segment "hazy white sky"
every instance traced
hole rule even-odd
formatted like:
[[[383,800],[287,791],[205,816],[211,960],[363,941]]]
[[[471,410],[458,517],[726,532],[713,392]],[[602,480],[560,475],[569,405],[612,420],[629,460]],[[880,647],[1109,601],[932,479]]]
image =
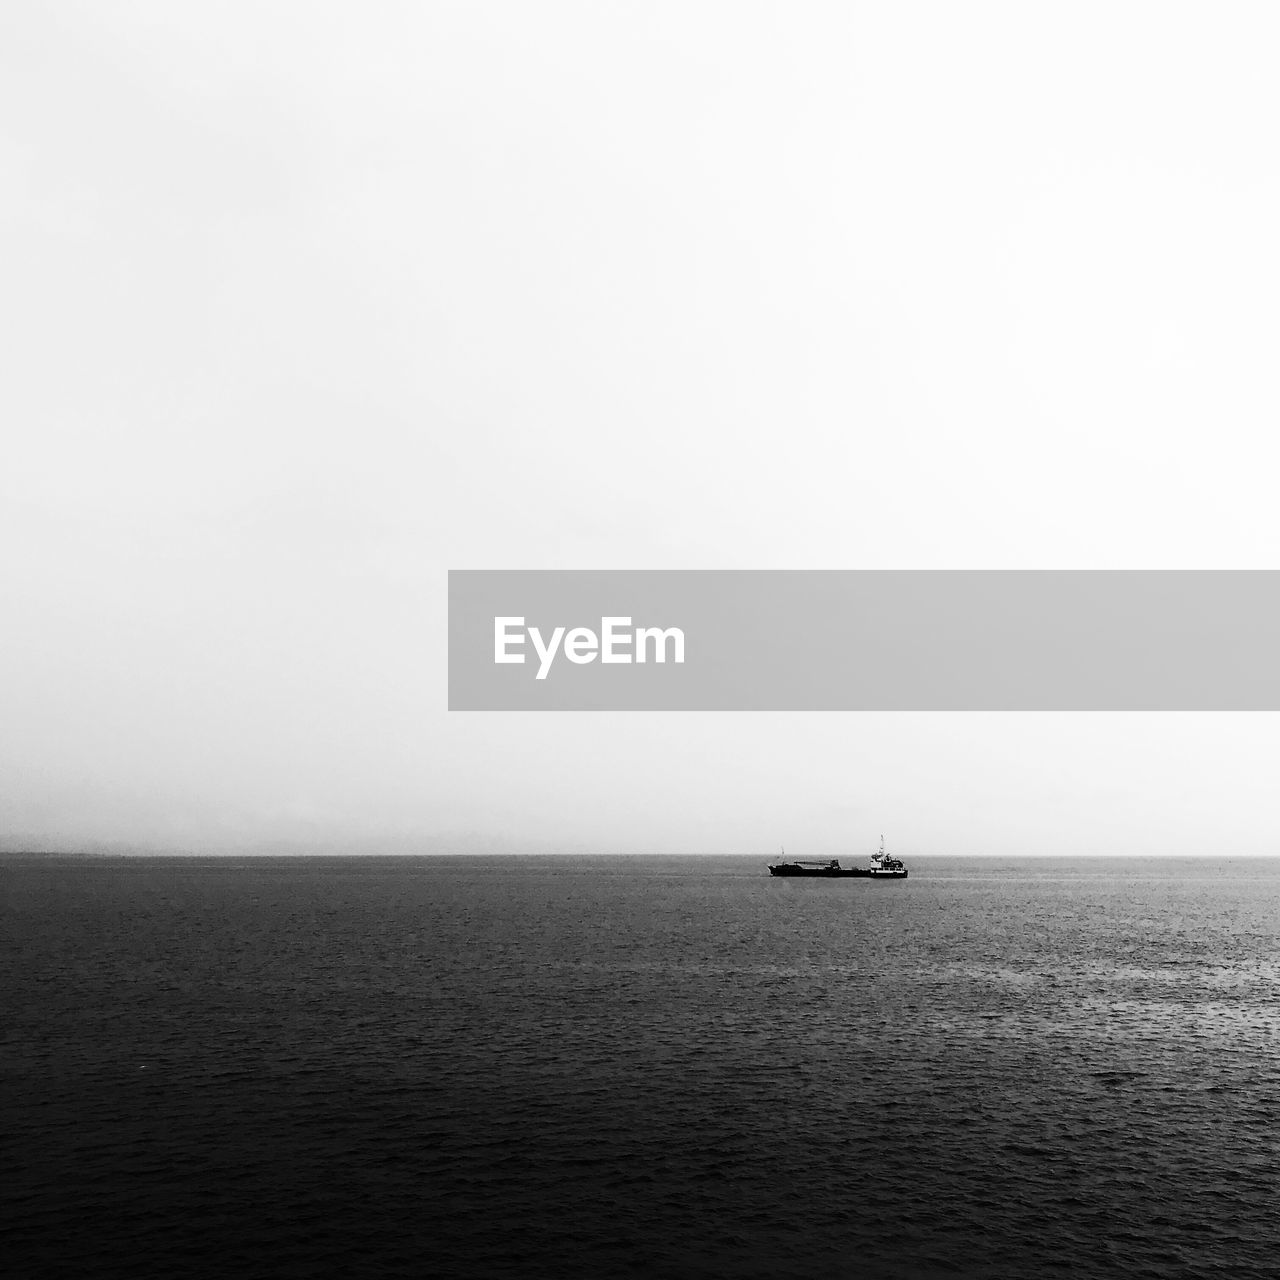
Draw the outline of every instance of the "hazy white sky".
[[[822,853],[869,849],[883,829],[900,852],[1280,852],[1280,717],[1258,716],[448,715],[445,708],[445,573],[448,568],[1280,567],[1275,434],[1280,418],[1280,10],[1269,4],[401,4],[14,3],[0,14],[0,433],[0,837],[226,846],[283,838],[379,847],[478,845]]]

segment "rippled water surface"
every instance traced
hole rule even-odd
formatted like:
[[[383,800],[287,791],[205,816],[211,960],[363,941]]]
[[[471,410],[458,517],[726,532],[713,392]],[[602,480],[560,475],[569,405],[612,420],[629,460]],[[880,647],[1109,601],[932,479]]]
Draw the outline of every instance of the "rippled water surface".
[[[1069,1274],[1276,1276],[1280,1251],[1280,861],[912,859],[907,882],[772,880],[755,858],[91,859],[9,857],[0,864],[4,1001],[2,1077],[7,1148],[1,1227],[13,1274],[468,1275],[908,1276]]]

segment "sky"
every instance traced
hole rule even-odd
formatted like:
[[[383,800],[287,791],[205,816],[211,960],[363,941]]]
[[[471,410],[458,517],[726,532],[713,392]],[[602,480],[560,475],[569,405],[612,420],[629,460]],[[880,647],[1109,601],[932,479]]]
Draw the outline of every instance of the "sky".
[[[452,568],[1277,568],[1280,298],[1280,14],[1269,4],[504,4],[14,3],[0,25],[0,842],[22,845],[386,850],[859,853],[886,837],[899,853],[1280,853],[1276,715],[449,714],[446,709],[446,572]]]

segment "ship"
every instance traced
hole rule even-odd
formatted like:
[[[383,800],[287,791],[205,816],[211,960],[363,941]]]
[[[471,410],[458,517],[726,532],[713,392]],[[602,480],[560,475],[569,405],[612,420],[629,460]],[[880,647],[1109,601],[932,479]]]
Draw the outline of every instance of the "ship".
[[[871,856],[870,867],[842,867],[838,859],[816,861],[812,860],[785,860],[785,851],[781,860],[768,864],[771,876],[834,878],[907,878],[908,872],[901,860],[885,853],[883,834],[879,851]]]

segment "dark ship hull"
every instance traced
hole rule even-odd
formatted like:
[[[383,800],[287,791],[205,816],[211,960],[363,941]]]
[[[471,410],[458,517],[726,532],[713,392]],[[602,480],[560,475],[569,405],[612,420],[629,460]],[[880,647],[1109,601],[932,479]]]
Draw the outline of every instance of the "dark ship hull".
[[[908,873],[906,869],[896,870],[883,870],[867,868],[847,868],[823,866],[816,867],[790,863],[770,864],[769,869],[771,875],[789,877],[898,879],[907,877]]]
[[[869,878],[902,879],[907,877],[908,871],[900,860],[886,854],[882,835],[879,851],[871,856],[871,866],[867,868],[842,868],[838,859],[826,861],[807,860],[779,861],[768,865],[771,876],[792,877],[840,878]]]

